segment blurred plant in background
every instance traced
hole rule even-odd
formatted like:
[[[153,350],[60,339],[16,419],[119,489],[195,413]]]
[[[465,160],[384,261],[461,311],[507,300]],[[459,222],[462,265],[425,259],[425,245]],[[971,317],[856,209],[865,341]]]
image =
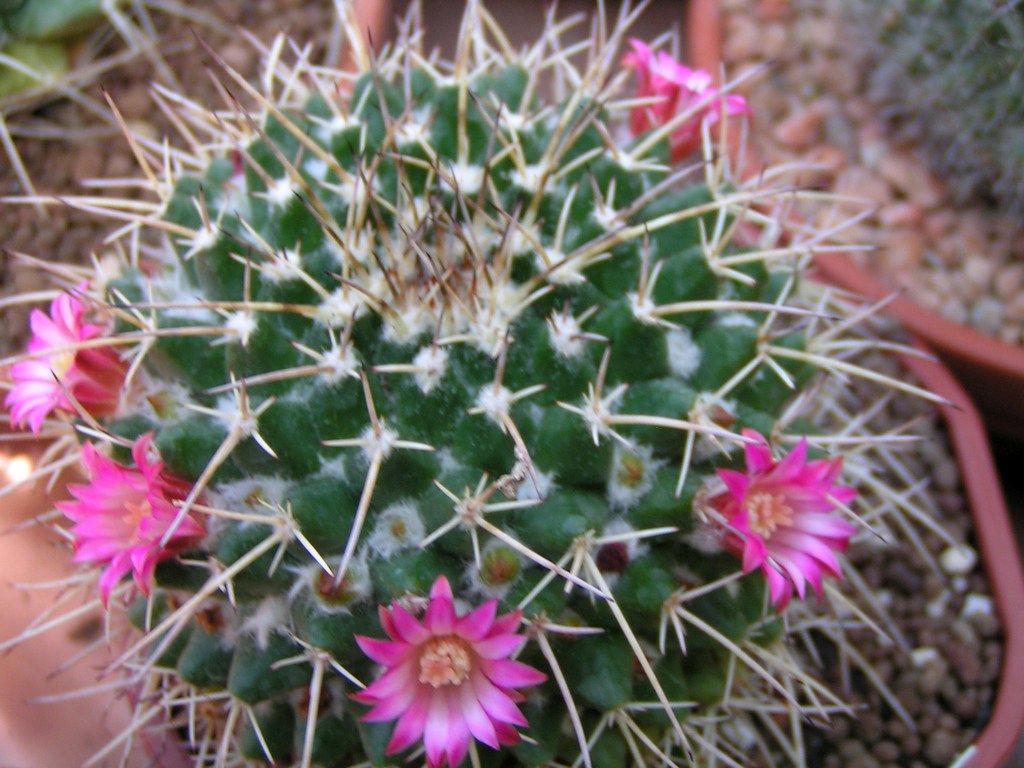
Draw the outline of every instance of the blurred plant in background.
[[[884,106],[884,115],[891,120],[897,133],[922,148],[929,162],[961,202],[984,196],[1011,212],[1024,213],[1024,4],[1019,0],[954,0],[937,4],[928,0],[856,0],[848,4],[858,30],[855,37],[872,63],[869,94]]]

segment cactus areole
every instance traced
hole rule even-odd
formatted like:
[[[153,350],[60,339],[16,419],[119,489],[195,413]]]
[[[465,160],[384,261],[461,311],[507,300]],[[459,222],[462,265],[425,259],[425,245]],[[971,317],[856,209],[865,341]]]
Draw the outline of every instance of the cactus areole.
[[[842,578],[841,552],[855,529],[836,509],[854,498],[839,479],[842,463],[805,440],[793,405],[831,360],[823,351],[846,326],[801,297],[799,277],[810,250],[772,245],[780,224],[769,211],[791,193],[733,182],[722,147],[748,111],[743,100],[714,89],[708,78],[627,37],[632,14],[595,24],[592,50],[577,56],[557,43],[567,23],[552,19],[538,43],[514,52],[479,2],[469,2],[453,62],[425,54],[414,20],[395,47],[371,58],[356,46],[364,71],[350,76],[267,50],[267,73],[258,89],[206,51],[237,108],[210,114],[163,93],[185,137],[180,150],[139,144],[143,170],[159,200],[145,213],[132,213],[94,277],[32,318],[37,340],[13,367],[7,402],[14,421],[41,434],[64,434],[82,455],[90,478],[62,505],[79,561],[110,612],[126,611],[136,629],[122,668],[128,685],[163,692],[139,702],[139,731],[158,705],[181,730],[200,764],[479,766],[741,764],[761,708],[799,719],[832,696],[794,669],[783,614],[803,607],[806,582],[821,595],[823,575]]]

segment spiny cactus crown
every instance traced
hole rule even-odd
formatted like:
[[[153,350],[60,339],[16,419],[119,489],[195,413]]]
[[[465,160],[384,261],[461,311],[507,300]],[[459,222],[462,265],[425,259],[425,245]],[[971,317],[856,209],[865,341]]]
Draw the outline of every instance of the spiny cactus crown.
[[[805,709],[839,702],[793,663],[780,614],[794,593],[821,592],[853,530],[832,508],[854,495],[838,483],[839,460],[807,460],[797,394],[822,366],[857,375],[832,304],[808,308],[796,287],[815,235],[788,247],[770,245],[779,232],[770,207],[789,193],[733,185],[704,125],[704,157],[681,169],[669,159],[669,137],[716,106],[710,98],[632,138],[625,118],[658,100],[630,98],[621,64],[628,9],[609,33],[603,21],[583,66],[557,44],[568,24],[551,19],[540,42],[516,54],[479,3],[470,2],[454,62],[423,54],[416,26],[354,78],[298,60],[287,66],[274,46],[261,91],[210,55],[237,109],[211,114],[170,93],[189,149],[171,150],[138,139],[134,145],[160,202],[151,209],[109,207],[128,223],[114,240],[128,267],[114,279],[100,273],[36,324],[42,340],[13,370],[17,385],[8,398],[15,421],[59,433],[71,415],[88,442],[83,457],[91,479],[63,503],[82,562],[105,565],[101,599],[146,631],[123,657],[134,685],[145,681],[139,719],[162,707],[183,721],[198,765],[222,759],[323,766],[385,765],[424,744],[429,765],[461,762],[472,739],[504,749],[470,750],[479,765],[654,765],[687,758],[740,766],[761,706],[783,701],[797,723]],[[117,377],[117,398],[111,403],[100,371]],[[83,322],[83,313],[113,321],[113,332]]]

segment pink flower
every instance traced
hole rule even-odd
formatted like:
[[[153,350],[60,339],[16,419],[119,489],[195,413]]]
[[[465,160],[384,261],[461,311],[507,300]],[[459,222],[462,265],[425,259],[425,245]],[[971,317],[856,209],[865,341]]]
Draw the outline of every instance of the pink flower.
[[[830,513],[836,504],[847,504],[855,498],[856,490],[835,484],[842,467],[842,458],[807,461],[807,442],[803,439],[791,453],[780,461],[774,461],[766,439],[754,430],[745,429],[743,435],[758,442],[745,444],[746,471],[717,470],[728,490],[711,501],[728,520],[732,530],[726,537],[726,546],[742,556],[744,573],[760,567],[767,579],[771,601],[781,611],[788,603],[794,590],[803,599],[808,582],[820,599],[823,575],[841,579],[841,568],[835,553],[845,551],[856,527]]]
[[[471,736],[492,748],[516,744],[520,737],[515,726],[526,727],[527,721],[515,704],[525,698],[513,689],[541,684],[547,677],[528,665],[507,658],[521,647],[526,638],[515,632],[521,620],[521,611],[496,617],[497,600],[489,601],[461,617],[456,615],[450,585],[443,575],[435,581],[422,623],[398,604],[379,609],[381,624],[391,641],[359,636],[355,638],[368,657],[389,669],[354,699],[375,706],[362,719],[372,722],[398,721],[386,751],[388,755],[405,750],[422,738],[430,768],[459,766],[468,752]]]
[[[69,293],[63,293],[52,302],[49,316],[39,310],[34,310],[30,317],[32,337],[27,348],[31,358],[14,364],[10,370],[14,386],[6,397],[5,405],[10,411],[12,423],[23,428],[26,424],[37,434],[43,422],[54,409],[75,413],[74,400],[92,416],[101,416],[113,413],[119,405],[126,366],[111,347],[81,347],[82,343],[105,335],[106,329],[101,326],[83,322],[86,306]]]
[[[173,502],[185,499],[190,489],[187,483],[164,473],[162,462],[152,456],[151,445],[153,434],[147,433],[136,440],[132,452],[136,467],[125,467],[105,456],[88,443],[82,447],[83,462],[91,478],[89,485],[70,485],[69,490],[76,500],[55,505],[75,523],[71,530],[75,548],[74,561],[106,565],[99,584],[104,605],[108,602],[112,589],[125,574],[132,572],[136,584],[145,594],[149,594],[157,564],[174,556],[206,534],[205,526],[189,514],[183,519],[165,546],[159,544],[180,511]]]
[[[692,113],[691,117],[676,128],[670,136],[671,158],[677,162],[697,149],[701,142],[701,127],[705,122],[710,129],[724,116],[732,116],[751,113],[746,100],[738,95],[721,95],[713,85],[711,75],[705,71],[688,67],[677,61],[665,51],[654,52],[643,42],[631,38],[632,52],[623,56],[623,64],[636,70],[639,82],[637,97],[659,99],[655,103],[634,107],[631,113],[630,129],[635,136],[665,124],[681,113]]]

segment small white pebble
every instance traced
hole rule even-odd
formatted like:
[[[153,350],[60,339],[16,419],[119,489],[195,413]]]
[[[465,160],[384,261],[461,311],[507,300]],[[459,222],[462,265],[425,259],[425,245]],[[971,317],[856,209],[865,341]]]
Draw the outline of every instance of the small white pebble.
[[[951,295],[945,300],[946,302],[942,308],[942,315],[947,319],[954,323],[962,325],[967,323],[968,317],[968,308],[961,303],[959,303],[956,297]]]
[[[971,572],[977,563],[977,554],[969,545],[961,544],[948,547],[940,556],[939,561],[942,568],[948,575],[963,575]]]
[[[912,650],[910,655],[913,665],[917,668],[922,668],[929,663],[940,659],[941,657],[937,649],[929,646],[922,646]]]
[[[934,599],[926,604],[925,611],[928,616],[934,618],[940,618],[944,616],[951,595],[949,591],[943,591]]]
[[[986,256],[980,255],[974,255],[967,258],[963,265],[963,273],[967,280],[973,284],[980,287],[987,287],[992,280],[996,270],[996,266],[991,259]]]
[[[958,593],[965,593],[969,588],[969,581],[963,576],[957,576],[952,579],[951,585],[954,591]]]
[[[1017,294],[1022,286],[1024,286],[1024,264],[1011,264],[1003,267],[996,274],[994,280],[994,285],[997,296],[1004,299],[1010,298]]]
[[[971,593],[966,596],[964,605],[961,611],[960,618],[967,618],[977,615],[992,615],[995,613],[992,598],[989,596],[976,593]]]
[[[988,334],[992,335],[997,334],[1002,323],[1004,311],[1002,302],[997,298],[990,296],[982,296],[974,305],[970,311],[970,321],[973,326]]]

